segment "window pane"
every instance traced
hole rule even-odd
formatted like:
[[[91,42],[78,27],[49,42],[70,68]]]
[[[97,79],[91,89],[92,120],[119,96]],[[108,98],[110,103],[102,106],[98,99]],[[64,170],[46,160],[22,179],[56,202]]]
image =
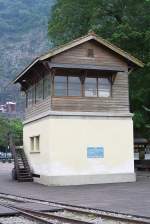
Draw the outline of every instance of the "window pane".
[[[32,88],[32,105],[35,104],[35,85],[33,85]]]
[[[30,107],[32,104],[32,87],[30,87],[27,92],[27,107]]]
[[[26,90],[25,94],[26,100],[25,98],[26,102],[25,100],[26,106],[27,109],[28,105],[28,90]]]
[[[38,151],[40,150],[40,136],[36,136],[35,139],[35,150]]]
[[[80,96],[81,92],[80,89],[81,91],[81,86],[79,77],[73,77],[69,76],[68,79],[68,96]]]
[[[51,92],[50,87],[51,89],[50,75],[46,75],[44,78],[44,98],[48,98],[46,97],[50,96],[50,90]]]
[[[41,80],[37,82],[36,87],[36,103],[37,103],[43,99],[43,79],[41,79]]]
[[[34,137],[30,137],[30,147],[31,151],[34,151]]]
[[[105,77],[101,78],[98,78],[98,93],[99,97],[109,97],[111,93],[111,83],[109,79],[107,78],[103,78]]]
[[[87,77],[85,80],[85,96],[92,97],[97,97],[97,80],[98,79],[94,78]]]
[[[57,96],[67,96],[67,76],[55,76],[54,79],[54,95]]]

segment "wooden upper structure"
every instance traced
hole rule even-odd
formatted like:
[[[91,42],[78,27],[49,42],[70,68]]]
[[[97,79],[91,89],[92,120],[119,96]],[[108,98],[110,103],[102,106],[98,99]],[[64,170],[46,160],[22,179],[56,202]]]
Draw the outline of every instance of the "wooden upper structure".
[[[131,69],[144,66],[142,62],[130,55],[124,51],[92,33],[89,34],[62,46],[52,50],[48,53],[34,60],[14,81],[14,83],[19,82],[23,91],[26,93],[26,120],[48,111],[79,112],[106,112],[123,113],[129,113],[128,81],[128,74]]]

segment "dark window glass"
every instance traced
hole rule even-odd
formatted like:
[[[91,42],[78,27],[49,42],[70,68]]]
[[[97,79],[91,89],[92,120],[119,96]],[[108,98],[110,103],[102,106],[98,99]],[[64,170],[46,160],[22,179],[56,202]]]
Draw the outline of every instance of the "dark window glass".
[[[81,91],[81,84],[80,77],[76,76],[55,76],[54,79],[54,95],[57,96],[82,96]],[[88,76],[90,77],[86,77],[84,81],[84,94],[82,94],[86,97],[109,97],[111,94],[111,83],[108,77],[96,77]]]
[[[43,79],[42,79],[38,81],[36,85],[36,103],[37,103],[43,99]]]
[[[78,77],[74,77],[68,76],[68,96],[80,96],[81,94],[81,89],[80,78]]]
[[[35,104],[35,85],[33,85],[32,88],[32,105]]]
[[[50,96],[51,88],[50,75],[46,75],[44,78],[44,98],[48,98],[46,97]]]
[[[98,78],[98,96],[101,97],[109,97],[111,94],[111,84],[110,80],[106,77],[100,77],[102,78]]]
[[[97,97],[97,78],[87,77],[85,79],[85,96],[88,97]]]
[[[26,109],[28,106],[28,91],[27,89],[25,93],[26,100],[25,104],[26,102]]]
[[[67,76],[55,76],[54,79],[54,95],[57,96],[67,96]]]
[[[32,104],[32,87],[30,87],[27,92],[27,107],[30,107]]]

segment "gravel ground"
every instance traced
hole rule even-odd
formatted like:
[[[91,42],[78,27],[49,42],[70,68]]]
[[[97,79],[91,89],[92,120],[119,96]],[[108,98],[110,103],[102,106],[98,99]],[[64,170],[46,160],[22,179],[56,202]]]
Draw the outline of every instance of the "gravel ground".
[[[129,224],[127,223],[131,224],[131,222],[118,221],[105,219],[98,217],[95,216],[97,215],[81,215],[70,212],[62,211],[64,212],[56,212],[53,214],[66,217],[71,218],[77,219],[79,220],[86,221],[90,222],[94,224]]]
[[[18,216],[14,216],[10,217],[6,217],[0,218],[0,223],[3,224],[37,224],[37,222],[33,221],[30,220],[20,216],[16,217]]]

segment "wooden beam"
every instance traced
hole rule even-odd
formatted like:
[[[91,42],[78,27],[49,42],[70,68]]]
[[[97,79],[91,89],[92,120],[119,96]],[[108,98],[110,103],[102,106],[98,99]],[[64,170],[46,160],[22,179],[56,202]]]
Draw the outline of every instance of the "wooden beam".
[[[66,68],[79,69],[83,69],[96,70],[107,71],[118,72],[122,72],[124,71],[122,67],[110,66],[112,67],[106,66],[93,65],[87,64],[74,64],[54,63],[49,62],[48,65],[49,63],[49,68]]]

